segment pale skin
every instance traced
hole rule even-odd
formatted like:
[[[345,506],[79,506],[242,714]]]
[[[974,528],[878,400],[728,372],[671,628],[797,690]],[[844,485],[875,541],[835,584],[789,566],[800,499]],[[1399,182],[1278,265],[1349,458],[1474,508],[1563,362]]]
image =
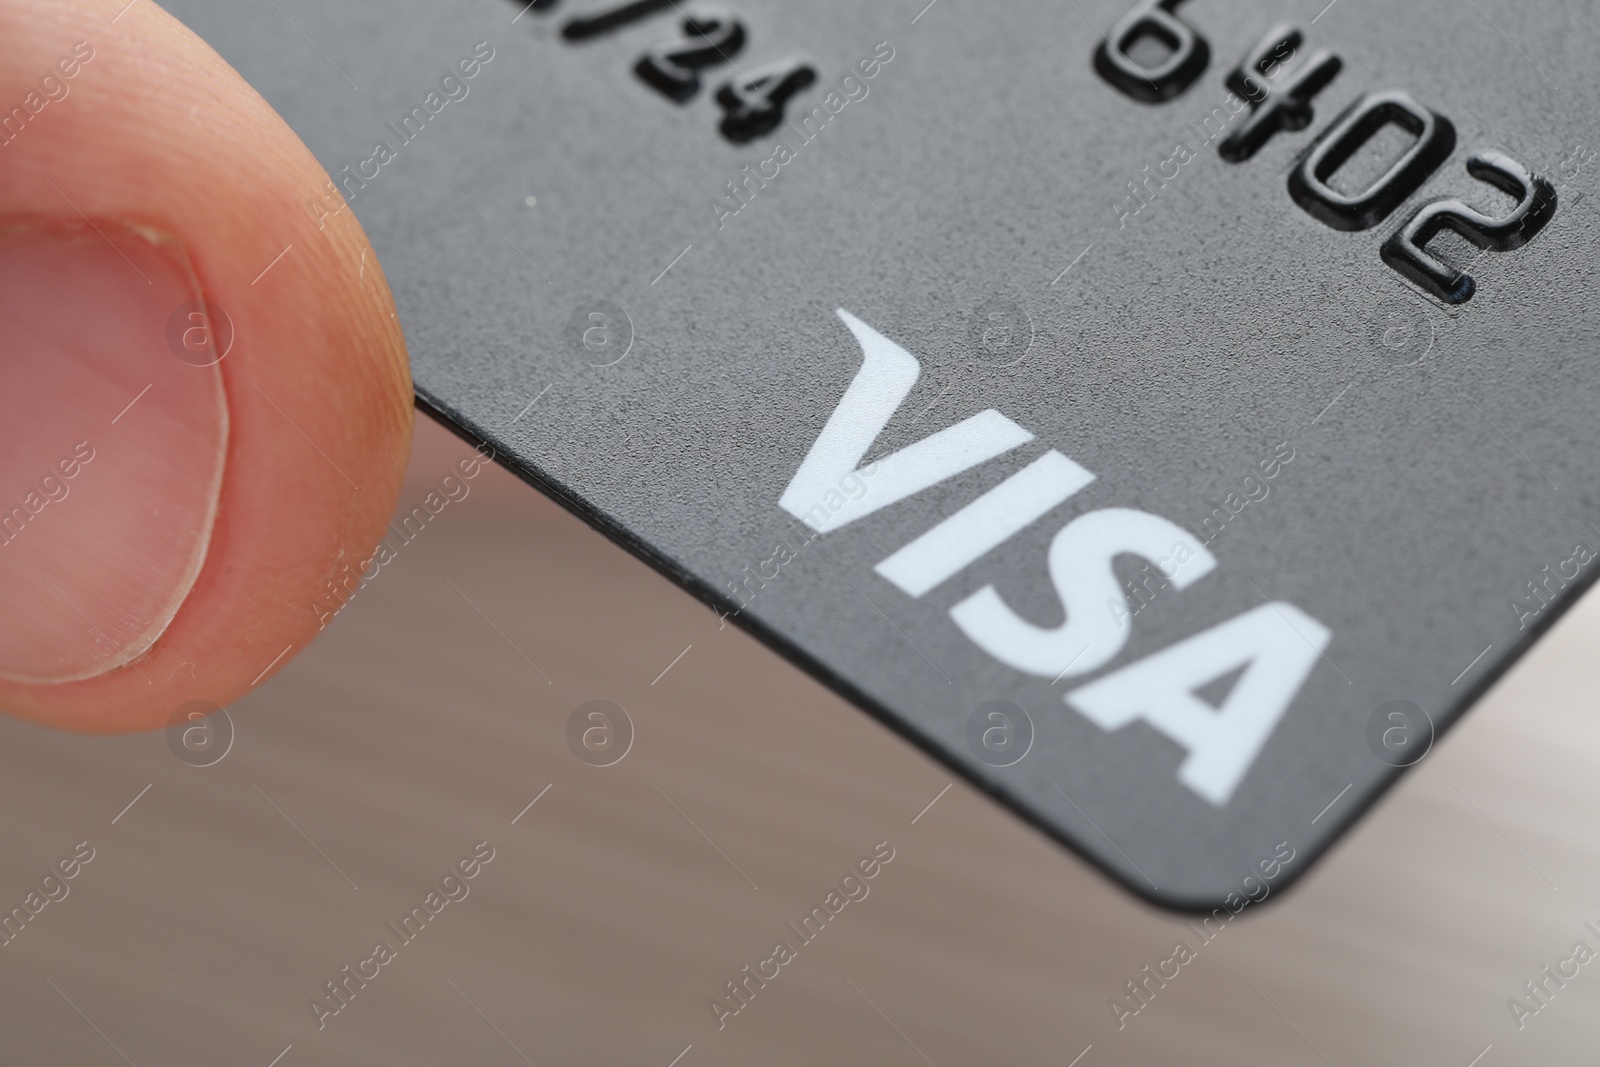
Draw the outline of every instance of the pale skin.
[[[0,147],[0,233],[26,233],[34,243],[60,240],[128,246],[120,234],[150,230],[185,248],[200,293],[228,310],[236,331],[234,346],[217,366],[226,402],[226,451],[208,533],[175,613],[146,629],[157,637],[126,662],[88,661],[91,676],[38,682],[0,671],[0,708],[28,720],[77,731],[123,731],[164,727],[175,709],[195,699],[227,704],[278,671],[319,632],[313,605],[340,568],[369,557],[395,505],[409,451],[413,407],[406,351],[387,284],[353,211],[316,218],[306,200],[329,197],[326,173],[287,125],[212,49],[149,0],[17,0],[0,0],[0,108],[26,107],[26,127]],[[97,416],[89,430],[63,427],[64,436],[93,439],[98,456],[73,481],[74,496],[48,506],[6,552],[43,550],[55,531],[82,529],[96,506],[94,478],[121,462],[117,434],[132,434],[133,415],[115,425]],[[75,42],[87,42],[94,56],[70,81],[70,95],[34,112],[27,101]],[[51,358],[48,341],[23,340],[0,321],[0,364]],[[48,426],[54,398],[8,397]],[[85,560],[121,549],[109,533],[84,551]],[[20,627],[0,636],[0,646],[37,636]],[[73,587],[75,603],[99,603],[96,589]],[[258,285],[252,281],[287,246]],[[12,612],[17,598],[0,586]]]

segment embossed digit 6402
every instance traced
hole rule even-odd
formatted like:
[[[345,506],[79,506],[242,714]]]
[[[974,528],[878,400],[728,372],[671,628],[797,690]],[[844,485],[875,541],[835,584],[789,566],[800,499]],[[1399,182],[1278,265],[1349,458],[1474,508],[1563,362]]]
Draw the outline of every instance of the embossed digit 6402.
[[[1449,118],[1421,105],[1404,92],[1391,90],[1360,94],[1300,156],[1288,176],[1288,191],[1297,205],[1329,227],[1350,232],[1378,226],[1422,189],[1455,150],[1455,129]],[[1457,197],[1438,198],[1417,209],[1381,244],[1381,260],[1443,303],[1459,304],[1471,299],[1476,289],[1474,278],[1427,251],[1426,244],[1447,229],[1487,251],[1504,252],[1523,246],[1544,228],[1557,207],[1553,184],[1503,152],[1484,149],[1467,160],[1468,174],[1517,199],[1511,211],[1493,218]],[[1249,104],[1250,116],[1221,142],[1218,153],[1231,164],[1250,161],[1274,136],[1306,130],[1315,117],[1311,102],[1331,84],[1344,65],[1340,56],[1321,48],[1287,68],[1306,39],[1298,27],[1284,23],[1271,28],[1224,79],[1231,96]],[[1096,46],[1094,68],[1110,85],[1136,101],[1159,104],[1182,93],[1201,77],[1211,50],[1203,34],[1174,13],[1183,0],[1140,0]],[[1332,181],[1338,172],[1386,127],[1395,126],[1413,138],[1409,149],[1358,192],[1344,192]],[[1167,52],[1158,62],[1146,63],[1129,54],[1151,40]],[[1272,81],[1287,69],[1285,82]]]

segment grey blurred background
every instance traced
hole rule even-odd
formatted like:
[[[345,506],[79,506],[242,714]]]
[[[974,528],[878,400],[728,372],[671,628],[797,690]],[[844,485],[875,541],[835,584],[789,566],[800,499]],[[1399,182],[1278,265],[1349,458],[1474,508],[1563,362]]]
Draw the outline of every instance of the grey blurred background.
[[[428,523],[304,652],[259,691],[229,708],[231,748],[221,724],[183,749],[178,733],[92,739],[0,722],[0,913],[18,906],[80,841],[95,857],[0,948],[0,1062],[11,1064],[269,1064],[700,1065],[729,1064],[1408,1065],[1592,1063],[1600,1019],[1600,966],[1584,966],[1561,987],[1543,977],[1581,941],[1600,951],[1600,852],[1592,825],[1600,804],[1600,731],[1594,721],[1600,600],[1585,600],[1295,889],[1248,908],[1206,944],[1183,919],[1136,902],[510,475],[492,468]],[[598,698],[620,705],[633,725],[633,746],[610,767],[582,762],[567,739],[573,709]],[[809,945],[787,932],[877,843],[889,842],[895,857]],[[486,839],[495,858],[407,945],[386,928],[422,902],[448,868]],[[470,449],[422,417],[401,510],[410,513]],[[784,938],[798,955],[720,1029],[708,1003]],[[382,940],[397,954],[320,1029],[308,1002]],[[1108,1003],[1183,940],[1196,955],[1119,1029]],[[1554,992],[1541,1007],[1522,987],[1531,980]],[[1540,1009],[1514,1021],[1509,997]]]

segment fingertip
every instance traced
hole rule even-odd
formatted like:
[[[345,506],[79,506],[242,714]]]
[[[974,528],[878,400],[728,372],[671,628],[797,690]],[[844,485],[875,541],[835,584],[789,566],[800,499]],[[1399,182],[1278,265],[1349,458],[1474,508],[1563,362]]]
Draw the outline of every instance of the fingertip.
[[[222,59],[155,5],[68,0],[43,9],[0,9],[0,98],[26,97],[31,69],[49,70],[70,91],[46,102],[0,149],[0,314],[10,333],[0,375],[0,581],[9,611],[0,624],[0,706],[36,721],[80,731],[159,727],[190,701],[226,704],[280,668],[326,624],[328,591],[343,570],[367,560],[394,508],[409,445],[413,405],[404,345],[386,282],[363,231],[349,209],[315,212],[308,204],[343,203],[306,147]],[[69,79],[58,58],[93,36]]]

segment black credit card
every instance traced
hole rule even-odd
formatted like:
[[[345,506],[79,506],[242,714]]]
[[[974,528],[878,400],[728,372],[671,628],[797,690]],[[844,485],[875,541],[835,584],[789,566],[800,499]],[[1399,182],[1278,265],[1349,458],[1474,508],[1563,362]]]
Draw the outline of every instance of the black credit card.
[[[1507,0],[1054,2],[685,0],[178,1],[169,4],[266,96],[325,164],[333,184],[304,193],[308,234],[342,209],[359,215],[393,284],[422,403],[580,515],[1145,898],[1180,909],[1228,906],[1304,870],[1600,573],[1595,213],[1600,89],[1591,73],[1600,33],[1587,0],[1530,5]]]

